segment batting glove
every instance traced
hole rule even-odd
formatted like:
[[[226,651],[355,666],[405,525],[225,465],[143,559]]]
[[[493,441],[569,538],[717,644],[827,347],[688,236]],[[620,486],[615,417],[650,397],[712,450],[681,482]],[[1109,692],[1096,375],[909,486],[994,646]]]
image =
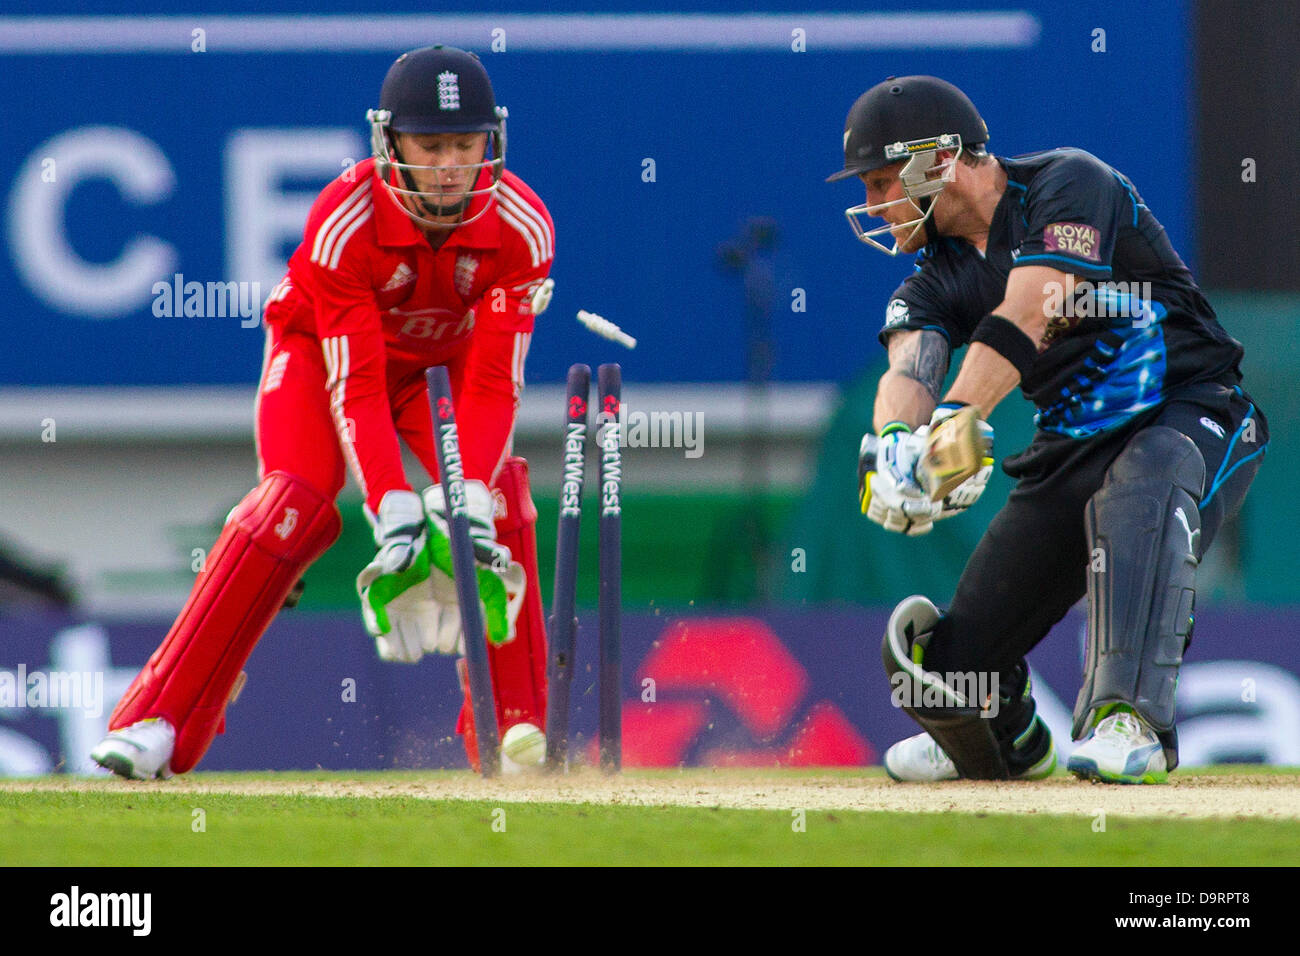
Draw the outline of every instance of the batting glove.
[[[888,530],[915,536],[929,533],[941,506],[929,499],[916,480],[915,469],[925,450],[924,435],[914,434],[905,423],[893,422],[883,428],[880,436],[870,433],[864,435],[860,448],[858,473],[860,508],[867,518]]]

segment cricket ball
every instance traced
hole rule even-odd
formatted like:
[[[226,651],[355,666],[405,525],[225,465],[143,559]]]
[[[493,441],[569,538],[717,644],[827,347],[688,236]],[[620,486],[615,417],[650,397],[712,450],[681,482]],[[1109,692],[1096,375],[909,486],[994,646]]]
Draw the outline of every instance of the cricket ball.
[[[501,739],[502,769],[504,773],[518,773],[537,768],[544,763],[546,752],[546,738],[538,727],[530,723],[520,723],[509,728]]]

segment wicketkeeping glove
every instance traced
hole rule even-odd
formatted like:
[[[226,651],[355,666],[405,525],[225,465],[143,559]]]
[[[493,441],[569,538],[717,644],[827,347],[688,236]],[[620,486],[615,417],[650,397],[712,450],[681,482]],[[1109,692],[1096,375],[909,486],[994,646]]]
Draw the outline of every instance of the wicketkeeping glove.
[[[940,503],[931,501],[916,481],[915,468],[925,450],[924,436],[913,433],[905,423],[893,422],[883,428],[880,435],[868,433],[863,437],[860,449],[858,472],[860,507],[868,519],[889,530],[916,536],[928,533],[941,508]]]
[[[429,538],[423,505],[420,496],[411,491],[393,490],[383,495],[377,515],[365,510],[371,523],[378,552],[373,561],[364,568],[357,578],[357,588],[361,601],[363,619],[368,632],[375,637],[379,656],[384,660],[416,661],[422,656],[425,631],[432,626],[431,607]]]
[[[521,564],[513,561],[508,547],[496,541],[493,496],[483,481],[465,481],[470,534],[475,554],[479,594],[484,610],[489,641],[499,646],[514,638],[515,624],[525,596],[525,573]],[[463,637],[459,612],[459,600],[455,587],[444,489],[439,483],[424,490],[423,500],[430,531],[431,578],[434,600],[439,612],[435,638],[425,648],[431,652],[463,653]]]

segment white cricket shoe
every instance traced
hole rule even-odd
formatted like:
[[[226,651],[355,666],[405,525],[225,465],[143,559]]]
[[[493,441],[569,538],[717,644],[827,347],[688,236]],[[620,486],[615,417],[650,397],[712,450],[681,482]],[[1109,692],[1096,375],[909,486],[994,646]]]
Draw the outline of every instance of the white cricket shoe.
[[[543,768],[546,755],[546,739],[544,733],[536,726],[530,723],[521,723],[508,728],[501,740],[501,767],[503,775],[514,775],[538,771]]]
[[[90,752],[91,759],[101,766],[124,778],[137,779],[167,778],[172,776],[169,764],[175,745],[175,730],[164,718],[149,718],[110,733]]]
[[[928,733],[924,732],[895,743],[885,753],[883,763],[887,773],[892,779],[902,782],[933,782],[958,779],[960,775],[952,761],[946,753]]]
[[[1138,716],[1128,711],[1117,711],[1106,716],[1098,724],[1091,737],[1072,754],[1067,763],[1068,770],[1080,778],[1109,783],[1139,784],[1164,782],[1168,776],[1164,748],[1154,731],[1150,730]]]
[[[886,771],[891,778],[900,782],[933,782],[959,779],[960,775],[951,759],[928,733],[922,733],[898,742],[887,750],[883,760]],[[1047,753],[1030,768],[1012,777],[1016,780],[1038,780],[1051,776],[1056,767],[1056,752],[1054,743],[1049,739]]]

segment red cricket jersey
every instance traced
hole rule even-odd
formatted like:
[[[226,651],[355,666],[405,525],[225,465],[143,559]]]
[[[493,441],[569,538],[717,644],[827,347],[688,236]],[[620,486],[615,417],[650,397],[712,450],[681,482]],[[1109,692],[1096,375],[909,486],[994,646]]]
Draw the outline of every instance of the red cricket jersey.
[[[493,207],[475,221],[455,228],[436,252],[379,179],[369,158],[328,185],[311,208],[302,242],[291,258],[287,275],[270,294],[264,317],[273,334],[304,333],[316,337],[324,354],[331,413],[344,458],[373,510],[388,490],[407,489],[393,417],[402,411],[394,406],[412,400],[414,377],[433,365],[447,364],[460,384],[457,410],[466,476],[489,482],[503,459],[513,428],[525,354],[534,323],[530,297],[548,274],[554,255],[553,224],[544,204],[519,177],[505,170],[494,197],[477,198],[465,216],[470,218],[489,202]],[[486,170],[475,188],[486,186]]]

